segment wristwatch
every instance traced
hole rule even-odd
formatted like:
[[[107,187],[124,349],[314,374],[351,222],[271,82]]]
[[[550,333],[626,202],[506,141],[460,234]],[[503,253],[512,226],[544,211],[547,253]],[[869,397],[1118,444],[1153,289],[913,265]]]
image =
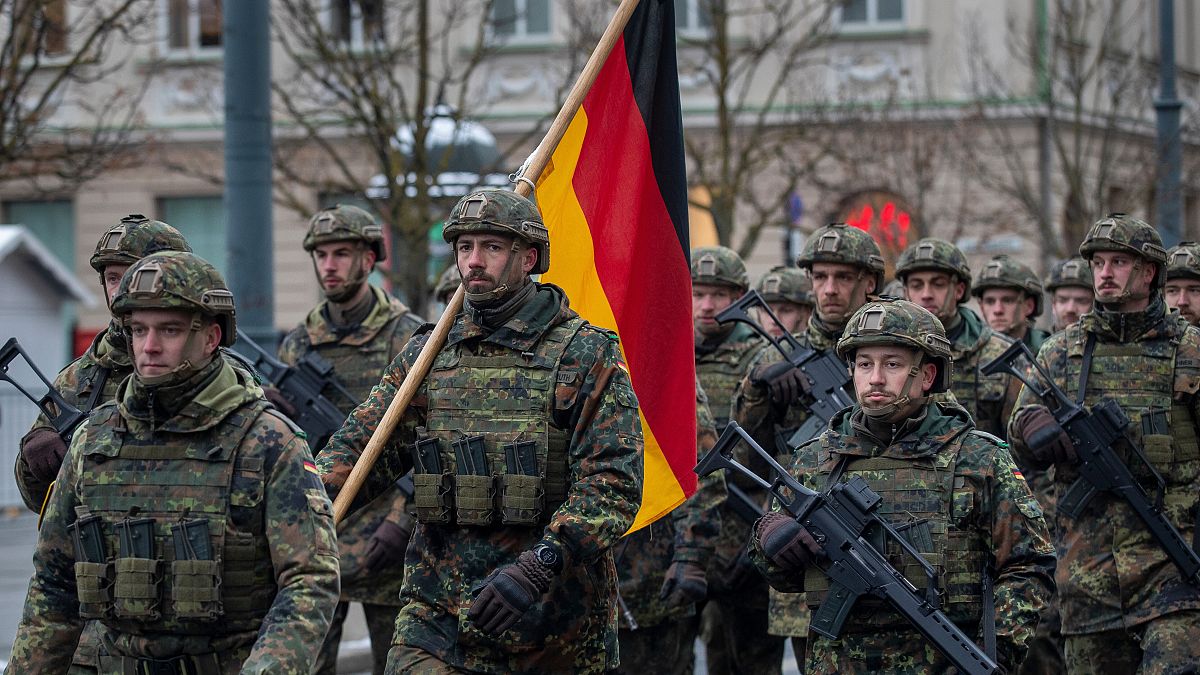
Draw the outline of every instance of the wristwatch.
[[[531,550],[540,563],[557,574],[562,571],[563,563],[561,555],[557,547],[544,542],[540,542]]]

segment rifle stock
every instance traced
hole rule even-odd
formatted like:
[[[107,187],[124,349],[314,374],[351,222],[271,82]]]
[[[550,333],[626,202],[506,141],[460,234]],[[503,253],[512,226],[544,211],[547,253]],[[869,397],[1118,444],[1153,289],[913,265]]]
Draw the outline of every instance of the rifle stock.
[[[69,444],[75,430],[88,414],[69,404],[55,388],[53,384],[33,362],[14,336],[0,348],[0,381],[7,381],[40,409],[63,440]],[[36,397],[8,375],[10,363],[20,357],[47,388],[47,392],[41,397]]]

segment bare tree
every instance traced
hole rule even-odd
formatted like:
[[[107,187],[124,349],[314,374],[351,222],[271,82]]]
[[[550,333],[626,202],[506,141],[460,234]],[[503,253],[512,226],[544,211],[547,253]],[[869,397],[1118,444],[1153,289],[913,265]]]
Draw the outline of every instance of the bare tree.
[[[141,123],[139,108],[149,77],[129,81],[134,83],[97,95],[96,86],[126,66],[135,51],[130,48],[146,35],[152,19],[153,0],[0,0],[0,113],[0,182],[23,181],[35,189],[65,189],[86,181],[123,160]]]

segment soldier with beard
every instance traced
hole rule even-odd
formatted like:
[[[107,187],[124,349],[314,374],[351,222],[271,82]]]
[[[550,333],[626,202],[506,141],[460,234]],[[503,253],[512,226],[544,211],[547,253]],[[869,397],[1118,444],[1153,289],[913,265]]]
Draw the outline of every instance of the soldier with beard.
[[[1200,325],[1200,245],[1195,242],[1183,242],[1168,251],[1168,261],[1166,269],[1165,300],[1168,307],[1176,310],[1193,326]]]
[[[1144,485],[1157,483],[1147,464],[1161,477],[1163,513],[1187,542],[1194,542],[1200,495],[1200,443],[1196,440],[1200,407],[1200,331],[1167,309],[1162,293],[1167,256],[1158,233],[1149,224],[1123,214],[1113,214],[1093,224],[1078,251],[1092,265],[1097,305],[1077,323],[1050,337],[1037,359],[1064,394],[1086,407],[1107,399],[1117,403],[1131,422],[1114,448]],[[1054,532],[1059,559],[1056,576],[1067,672],[1074,673],[1193,673],[1200,660],[1200,589],[1183,579],[1161,545],[1122,497],[1102,492],[1074,519],[1058,512]],[[1014,453],[1026,463],[1043,470],[1053,465],[1055,485],[1061,495],[1078,477],[1076,448],[1048,408],[1024,387],[1009,427]]]
[[[1053,266],[1045,282],[1045,290],[1051,294],[1051,307],[1054,320],[1053,332],[1057,332],[1078,321],[1081,316],[1092,310],[1094,299],[1093,282],[1091,268],[1083,258],[1075,257],[1063,261]]]
[[[294,365],[307,353],[315,353],[333,366],[333,375],[352,398],[348,400],[332,383],[321,393],[347,414],[368,396],[380,373],[390,364],[423,321],[399,301],[366,280],[376,264],[385,259],[382,227],[362,208],[340,204],[313,215],[303,245],[312,258],[313,267],[325,298],[283,341],[278,352],[281,361]],[[407,511],[408,497],[395,485],[363,508],[351,514],[337,526],[342,578],[340,601],[313,673],[334,674],[343,625],[351,601],[362,603],[370,640],[375,675],[383,672],[400,603],[399,593],[403,579],[405,551],[414,522]]]

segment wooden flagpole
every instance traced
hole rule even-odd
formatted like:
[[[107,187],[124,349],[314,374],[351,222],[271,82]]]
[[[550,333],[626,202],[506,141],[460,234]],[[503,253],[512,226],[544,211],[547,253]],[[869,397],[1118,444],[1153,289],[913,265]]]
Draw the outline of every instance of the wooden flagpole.
[[[413,365],[384,414],[334,502],[335,524],[342,521],[389,438],[430,369],[433,361],[444,345],[451,327],[462,306],[465,292],[461,283],[450,300]],[[518,178],[514,191],[527,197],[530,193],[598,75],[600,70],[638,5],[640,0],[622,0],[613,17],[580,74],[544,138],[517,174]]]

